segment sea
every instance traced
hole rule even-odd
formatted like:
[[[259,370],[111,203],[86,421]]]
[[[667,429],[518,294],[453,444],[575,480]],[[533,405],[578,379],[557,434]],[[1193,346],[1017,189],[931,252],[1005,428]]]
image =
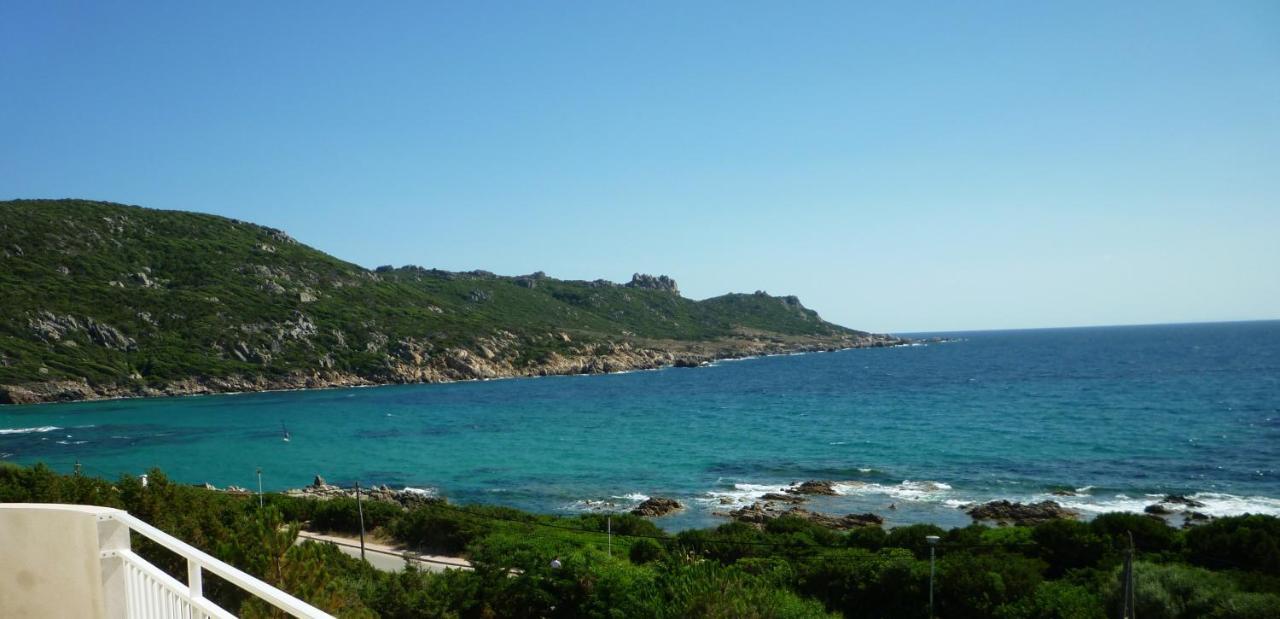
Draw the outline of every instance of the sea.
[[[1195,510],[1218,516],[1249,513],[1280,514],[1280,321],[1259,322],[910,334],[922,341],[910,346],[742,359],[700,367],[599,375],[0,407],[0,462],[47,463],[55,469],[113,478],[157,467],[179,482],[258,489],[258,470],[266,491],[305,486],[319,474],[330,483],[419,488],[458,503],[498,504],[553,514],[627,511],[649,496],[673,497],[688,507],[656,521],[671,531],[726,523],[723,513],[805,480],[835,480],[838,495],[810,499],[807,509],[835,514],[877,512],[892,526],[925,522],[951,527],[971,522],[961,507],[974,502],[1055,500],[1087,517],[1111,511],[1139,511],[1168,494],[1183,494],[1205,504]]]

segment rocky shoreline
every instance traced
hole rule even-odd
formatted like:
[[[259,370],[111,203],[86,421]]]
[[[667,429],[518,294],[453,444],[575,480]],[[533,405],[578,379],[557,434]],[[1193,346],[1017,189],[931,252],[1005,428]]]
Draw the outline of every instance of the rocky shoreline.
[[[887,518],[875,513],[830,514],[811,510],[801,506],[812,497],[836,496],[838,482],[827,480],[810,480],[796,483],[777,492],[767,493],[749,505],[712,513],[717,516],[763,529],[770,521],[781,518],[797,518],[837,531],[884,526]],[[984,503],[974,503],[956,506],[978,523],[1000,526],[1034,526],[1057,520],[1080,520],[1082,514],[1051,500],[1029,503],[995,500]],[[1170,494],[1143,510],[1147,517],[1178,527],[1173,518],[1180,516],[1182,529],[1214,521],[1214,517],[1192,510],[1206,505],[1187,496]],[[361,488],[360,495],[365,500],[386,502],[408,509],[446,500],[430,491],[407,487],[397,490],[385,485]],[[312,484],[282,491],[287,496],[323,501],[341,498],[356,499],[356,488],[328,484],[321,475],[316,475]],[[661,518],[688,508],[677,499],[655,496],[646,499],[627,513],[646,518]],[[206,483],[202,485],[206,489],[237,494],[253,494],[250,490],[235,485],[220,489]]]
[[[252,392],[339,388],[403,384],[424,384],[541,376],[603,374],[674,367],[698,367],[717,361],[750,357],[836,351],[845,349],[889,347],[910,344],[909,340],[887,335],[868,334],[855,336],[772,339],[747,338],[699,343],[655,342],[640,344],[610,342],[584,345],[573,355],[553,354],[540,363],[519,367],[510,361],[515,354],[496,355],[491,349],[481,346],[475,351],[464,348],[451,349],[448,354],[390,365],[384,373],[369,376],[326,369],[293,372],[280,376],[251,375],[194,377],[155,386],[133,381],[123,383],[93,384],[86,380],[54,380],[16,385],[0,385],[0,404],[28,404],[149,397],[167,397]]]

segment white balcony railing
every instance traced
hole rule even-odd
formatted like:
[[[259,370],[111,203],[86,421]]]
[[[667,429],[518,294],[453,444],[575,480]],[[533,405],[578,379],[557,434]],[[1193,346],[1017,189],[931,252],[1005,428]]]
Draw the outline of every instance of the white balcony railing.
[[[171,536],[121,510],[90,506],[43,504],[0,504],[0,575],[11,570],[18,578],[0,578],[0,616],[80,616],[110,619],[133,618],[160,619],[227,619],[235,616],[203,596],[203,573],[211,573],[292,616],[306,618],[331,616]],[[130,532],[138,533],[187,560],[187,583],[180,582],[130,550]]]

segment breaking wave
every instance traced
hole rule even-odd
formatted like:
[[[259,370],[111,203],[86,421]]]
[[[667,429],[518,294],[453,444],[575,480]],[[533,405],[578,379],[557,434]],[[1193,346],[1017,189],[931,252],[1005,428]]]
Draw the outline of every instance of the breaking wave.
[[[564,511],[588,512],[611,511],[620,511],[629,510],[637,506],[644,501],[650,499],[648,495],[636,492],[619,495],[613,495],[602,499],[592,498],[576,500],[559,508]]]
[[[40,427],[20,428],[0,428],[0,435],[16,434],[39,433],[54,431],[64,429],[57,426],[38,426]]]

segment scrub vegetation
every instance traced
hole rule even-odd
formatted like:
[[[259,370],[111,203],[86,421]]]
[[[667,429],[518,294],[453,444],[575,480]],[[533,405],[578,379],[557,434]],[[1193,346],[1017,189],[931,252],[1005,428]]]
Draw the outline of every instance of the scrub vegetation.
[[[485,378],[498,376],[609,371],[697,362],[722,356],[895,343],[896,339],[854,331],[824,321],[794,297],[733,293],[697,302],[680,295],[673,279],[637,274],[629,283],[557,280],[540,272],[522,276],[501,276],[482,271],[452,272],[414,266],[362,268],[297,242],[282,231],[219,216],[79,200],[14,200],[0,203],[0,380],[0,403],[123,396]]]
[[[27,468],[0,465],[0,501],[85,503],[121,508],[190,543],[330,612],[346,617],[812,617],[926,618],[930,567],[926,536],[939,535],[934,611],[938,617],[1099,619],[1118,616],[1122,567],[1131,534],[1136,545],[1135,573],[1137,616],[1147,619],[1259,619],[1280,616],[1280,519],[1257,515],[1223,518],[1186,530],[1173,529],[1153,517],[1110,513],[1090,522],[1056,521],[1034,527],[989,528],[977,525],[947,531],[928,525],[836,532],[802,520],[778,519],[759,529],[739,523],[669,535],[645,519],[614,514],[612,553],[606,549],[605,516],[552,517],[492,506],[457,506],[436,500],[411,509],[371,504],[365,518],[376,534],[425,550],[460,554],[473,562],[475,571],[380,573],[327,544],[293,542],[302,525],[352,533],[359,527],[354,501],[322,501],[271,494],[261,509],[255,496],[214,491],[173,483],[159,470],[150,471],[146,488],[129,475],[114,481],[55,473],[43,465]],[[270,616],[270,611],[213,578],[205,583],[210,596],[225,607],[249,617]],[[185,563],[144,543],[140,552],[177,578],[185,577]],[[551,559],[560,558],[561,568],[551,569]]]

